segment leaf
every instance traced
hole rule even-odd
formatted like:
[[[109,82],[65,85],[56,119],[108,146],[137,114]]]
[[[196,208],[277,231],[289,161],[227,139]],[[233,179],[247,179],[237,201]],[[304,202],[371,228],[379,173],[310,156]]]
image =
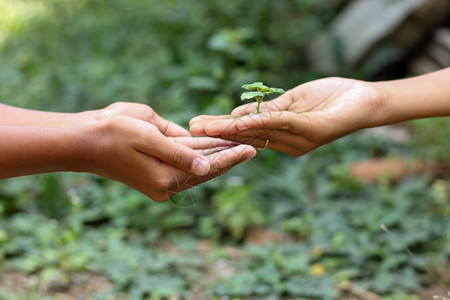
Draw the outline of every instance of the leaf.
[[[333,286],[333,280],[329,277],[308,277],[294,276],[296,277],[291,277],[286,280],[284,285],[284,289],[287,294],[291,296],[301,296],[308,299],[312,298],[325,299],[336,299],[338,295],[337,290]]]
[[[246,92],[241,94],[241,100],[246,100],[251,99],[257,97],[263,97],[266,95],[262,92],[258,91],[254,91],[252,92]]]
[[[241,87],[247,90],[252,90],[265,91],[269,90],[269,87],[265,86],[262,82],[254,82],[250,84],[246,84]]]
[[[282,94],[286,92],[282,89],[280,88],[279,88],[270,88],[269,91],[271,93],[277,93]]]

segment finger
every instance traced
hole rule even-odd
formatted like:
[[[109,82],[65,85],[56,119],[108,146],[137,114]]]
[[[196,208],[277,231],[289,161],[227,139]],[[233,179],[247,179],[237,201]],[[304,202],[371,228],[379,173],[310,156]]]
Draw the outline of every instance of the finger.
[[[222,147],[232,147],[237,146],[237,143],[230,141],[218,138],[204,137],[177,137],[172,139],[178,143],[182,144],[190,148],[197,150],[213,148]]]
[[[229,135],[235,135],[242,131],[253,129],[278,130],[300,135],[312,140],[319,139],[324,136],[327,136],[327,131],[333,131],[333,126],[327,125],[331,123],[322,121],[328,119],[324,112],[319,112],[298,114],[287,111],[271,112],[244,116],[231,120],[202,121],[192,125],[203,131],[207,136],[218,137],[223,137]]]
[[[239,133],[233,137],[233,140],[237,142],[254,146],[260,151],[262,148],[280,151],[292,156],[300,156],[318,147],[319,145],[305,138],[305,137],[287,132],[276,130],[247,130]]]
[[[203,124],[204,122],[218,120],[232,120],[236,118],[229,115],[212,116],[214,115],[201,115],[203,116],[198,116],[192,119],[191,120],[189,124],[190,128],[190,133],[194,136],[204,136],[206,135],[203,129],[203,126],[195,126],[195,124]]]
[[[208,156],[215,153],[231,148],[232,147],[226,146],[221,146],[223,147],[218,147],[206,149],[198,150],[200,154],[204,156]]]
[[[189,125],[196,122],[206,120],[226,119],[234,118],[233,116],[229,115],[200,115],[191,119]]]
[[[191,135],[188,130],[177,124],[169,121],[169,126],[168,124],[167,129],[163,134],[168,137],[191,137]]]
[[[214,116],[208,115],[204,115],[198,116],[190,120],[190,133],[197,136],[201,135],[205,135],[204,127],[203,125],[213,122],[220,121],[224,121],[217,124],[234,124],[239,121],[240,122],[246,122],[248,119],[240,119],[239,116],[251,118],[256,117],[256,118],[261,117],[263,118],[267,116],[267,114],[273,111],[277,111],[282,112],[282,108],[277,103],[282,101],[275,102],[277,101],[274,100],[270,101],[261,103],[261,114],[254,114],[256,107],[256,103],[253,103],[241,106],[237,108],[232,112],[232,116],[228,115]]]
[[[242,116],[250,114],[255,112],[256,111],[257,103],[255,102],[251,103],[250,103],[239,106],[234,109],[233,110],[231,114],[231,115],[236,116]]]
[[[149,130],[149,132],[153,131],[148,140],[148,142],[143,142],[137,145],[136,146],[136,150],[145,154],[156,157],[165,162],[179,169],[184,170],[199,175],[203,175],[207,174],[210,168],[210,163],[205,157],[201,155],[195,150],[182,144],[175,142],[172,138],[168,138],[158,131],[154,130]]]
[[[287,91],[287,92],[272,100],[262,102],[260,106],[260,111],[262,112],[281,111],[288,110],[289,106],[293,103],[292,96],[292,91]],[[252,114],[256,112],[257,105],[256,101],[252,103],[246,104],[238,107],[233,110],[231,114],[233,116],[242,116]]]
[[[240,131],[250,129],[276,129],[287,130],[294,127],[291,124],[295,122],[295,113],[283,111],[281,112],[273,112],[249,115],[243,116],[238,118],[230,119],[209,120],[205,120],[193,123],[190,129],[192,133],[202,133],[205,135],[215,137],[219,136],[236,134]]]
[[[307,146],[305,147],[302,145],[296,145],[273,142],[270,140],[265,140],[257,138],[259,139],[253,139],[252,143],[256,148],[259,151],[268,150],[268,149],[276,151],[282,152],[291,156],[296,157],[303,155],[310,151],[314,149],[315,147],[311,148]]]
[[[215,153],[207,157],[210,162],[211,166],[210,172],[204,176],[195,176],[182,172],[177,174],[174,178],[169,191],[169,195],[171,195],[209,180],[222,174],[229,170],[236,165],[250,159],[256,155],[256,150],[252,147],[244,145],[240,145],[238,146]]]
[[[312,148],[305,148],[301,146],[296,146],[296,147],[284,144],[277,143],[273,143],[269,141],[267,148],[276,151],[282,152],[286,154],[294,157],[298,157],[304,155],[314,149]]]
[[[210,162],[211,168],[208,176],[212,176],[215,177],[222,174],[227,170],[240,163],[249,160],[257,154],[256,150],[252,147],[247,145],[238,145],[238,146],[221,151],[208,156],[206,157]]]
[[[207,176],[197,177],[194,175],[190,175],[188,178],[183,181],[177,181],[177,185],[176,183],[173,188],[169,189],[167,195],[168,193],[169,198],[174,195],[180,192],[194,187],[200,184],[210,180],[218,176],[211,176],[213,175]],[[223,174],[229,171],[234,166],[229,167],[221,170],[221,174]]]
[[[236,124],[240,118],[205,118],[203,119],[199,119],[195,121],[191,121],[190,126],[190,131],[192,135],[197,136],[208,136],[215,137],[220,135],[223,130],[229,129],[225,131],[229,134],[231,129],[235,128]],[[206,128],[209,128],[209,132],[206,132]],[[233,131],[236,132],[236,129]]]
[[[159,114],[154,113],[152,122],[159,130],[163,135],[170,137],[175,137],[182,136],[189,137],[191,136],[188,130],[177,124],[167,120],[158,115]]]

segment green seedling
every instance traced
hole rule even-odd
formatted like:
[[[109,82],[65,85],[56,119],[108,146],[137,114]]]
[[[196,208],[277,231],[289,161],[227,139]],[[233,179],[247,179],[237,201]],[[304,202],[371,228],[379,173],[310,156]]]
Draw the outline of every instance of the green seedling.
[[[260,110],[260,105],[262,102],[265,96],[268,95],[275,93],[283,94],[285,92],[283,89],[279,88],[275,88],[266,86],[261,82],[252,82],[254,83],[242,85],[242,88],[247,90],[250,92],[245,92],[241,94],[241,99],[242,101],[251,99],[255,98],[257,102],[257,106],[255,114],[257,114],[261,113]]]

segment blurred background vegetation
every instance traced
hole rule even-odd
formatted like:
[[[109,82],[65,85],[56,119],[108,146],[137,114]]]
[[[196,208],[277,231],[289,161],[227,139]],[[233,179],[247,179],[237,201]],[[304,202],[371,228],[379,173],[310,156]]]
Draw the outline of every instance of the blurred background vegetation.
[[[0,181],[0,299],[382,299],[416,299],[430,286],[449,285],[450,231],[450,187],[448,174],[450,125],[447,117],[404,123],[384,131],[363,131],[324,146],[300,158],[293,158],[271,151],[260,152],[256,158],[235,168],[227,174],[177,196],[171,201],[156,203],[122,184],[87,174],[43,174]],[[351,1],[271,0],[234,1],[224,0],[195,1],[191,0],[108,0],[0,0],[0,102],[27,108],[71,112],[102,108],[116,101],[134,101],[148,104],[164,117],[186,127],[190,118],[199,114],[227,114],[238,104],[242,84],[258,80],[286,89],[326,75],[311,56],[311,47],[319,33],[326,32]],[[408,75],[408,61],[418,48],[409,48],[411,52],[388,51],[353,67],[339,64],[342,50],[336,42],[332,55],[340,67],[332,74],[363,79],[390,79]],[[401,175],[394,177],[371,173],[377,166],[395,163]],[[382,223],[391,230],[387,233],[379,229]]]

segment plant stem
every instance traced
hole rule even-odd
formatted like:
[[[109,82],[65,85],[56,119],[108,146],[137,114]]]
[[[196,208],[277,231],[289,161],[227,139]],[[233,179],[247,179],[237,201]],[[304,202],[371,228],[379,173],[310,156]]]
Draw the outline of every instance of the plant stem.
[[[259,114],[261,113],[260,109],[260,105],[262,102],[263,101],[263,97],[256,97],[257,102],[257,106],[255,114]]]

